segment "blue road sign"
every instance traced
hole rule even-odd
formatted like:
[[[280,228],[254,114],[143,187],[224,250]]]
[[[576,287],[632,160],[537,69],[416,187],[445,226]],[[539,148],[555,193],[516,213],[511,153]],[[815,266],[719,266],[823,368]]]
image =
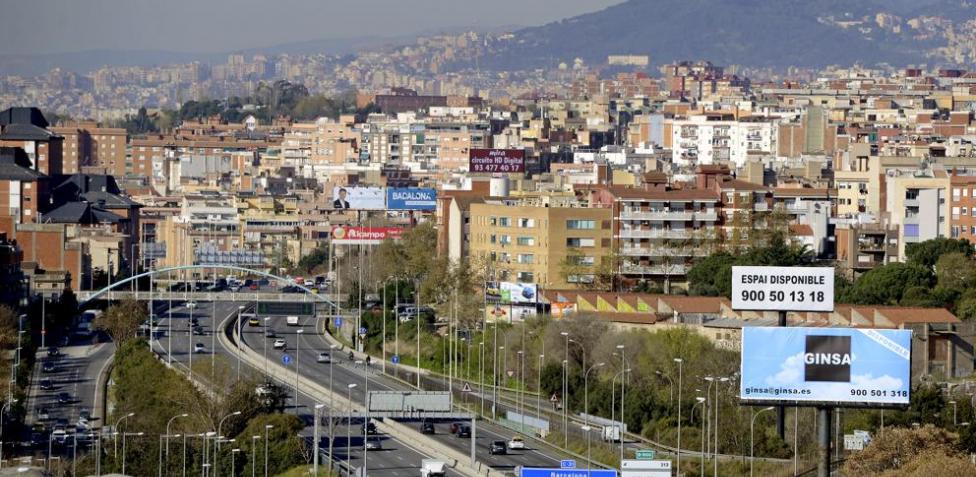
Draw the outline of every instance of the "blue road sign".
[[[343,321],[341,317],[335,317],[335,318],[334,322],[336,327],[338,328],[342,326],[342,321]]]
[[[366,335],[367,333],[367,328],[363,327],[362,326],[359,330],[359,334],[362,335]]]
[[[597,469],[588,470],[586,469],[570,469],[548,468],[530,468],[522,467],[519,477],[617,477],[617,470]]]
[[[391,360],[393,364],[398,364],[400,360],[398,355],[393,355]]]
[[[567,459],[565,460],[561,460],[560,463],[560,468],[563,469],[575,469],[576,467],[576,461],[571,459]]]
[[[292,362],[292,358],[290,355],[286,354],[285,353],[282,357],[282,362],[284,365],[288,365]]]

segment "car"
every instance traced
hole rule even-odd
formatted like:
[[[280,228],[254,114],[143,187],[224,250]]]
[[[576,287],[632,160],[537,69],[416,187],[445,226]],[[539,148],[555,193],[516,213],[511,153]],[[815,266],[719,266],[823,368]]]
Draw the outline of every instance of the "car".
[[[455,433],[456,437],[461,438],[471,438],[471,426],[462,424],[458,428],[457,432]]]
[[[515,436],[508,443],[508,448],[512,450],[522,450],[526,449],[524,441],[521,437]]]
[[[376,437],[370,437],[365,442],[365,449],[368,451],[382,450],[382,442],[380,438]]]
[[[247,320],[248,326],[254,327],[258,327],[262,325],[261,324],[260,320],[256,317],[252,317]]]
[[[191,317],[188,322],[188,326],[192,328],[192,327],[199,326],[199,319],[195,317]]]
[[[61,355],[60,349],[57,347],[49,347],[47,353],[48,357],[56,357]]]
[[[53,379],[49,378],[42,378],[40,382],[40,389],[43,390],[50,390],[54,389]]]
[[[67,404],[72,402],[72,400],[70,394],[66,392],[62,392],[57,395],[57,399],[58,403],[63,404]]]
[[[275,349],[285,349],[286,347],[286,342],[283,338],[279,338],[274,340],[273,347]]]
[[[489,455],[503,455],[507,453],[507,449],[506,442],[501,440],[495,440],[490,442],[489,449]]]
[[[423,420],[421,423],[421,434],[429,434],[431,435],[436,433],[435,427],[433,422],[429,420]]]
[[[273,393],[277,390],[277,385],[271,382],[266,382],[259,385],[255,388],[255,394],[260,397],[271,395]]]
[[[464,425],[463,423],[459,422],[451,422],[449,430],[451,434],[455,434],[457,433],[460,426]]]
[[[195,335],[201,336],[206,335],[206,333],[203,327],[198,325],[197,325],[192,328],[192,334]]]
[[[267,278],[262,278],[257,280],[257,282],[259,286],[267,286],[270,284],[270,280]]]
[[[47,407],[41,407],[36,409],[36,415],[38,420],[47,420],[51,418],[50,411]]]
[[[53,440],[59,444],[64,444],[67,439],[67,433],[65,429],[55,429],[52,433]]]
[[[42,366],[42,372],[49,373],[55,372],[56,371],[56,367],[54,362],[52,361],[45,361]]]
[[[83,408],[79,410],[79,419],[83,419],[87,421],[91,420],[91,414],[90,410],[86,408]]]
[[[204,344],[202,343],[195,343],[193,352],[196,353],[204,353],[206,349]]]
[[[265,337],[268,338],[277,338],[277,336],[276,332],[272,329],[267,329],[265,332]]]
[[[368,435],[374,435],[378,433],[377,428],[374,422],[370,421],[364,423],[363,428],[364,433]]]
[[[320,363],[331,363],[331,357],[330,353],[326,352],[320,352],[317,357],[317,362]]]
[[[250,283],[248,286],[249,289],[253,291],[255,291],[259,290],[259,284],[255,282],[256,283]]]
[[[289,326],[299,326],[299,317],[297,316],[287,316],[286,319],[286,325]]]

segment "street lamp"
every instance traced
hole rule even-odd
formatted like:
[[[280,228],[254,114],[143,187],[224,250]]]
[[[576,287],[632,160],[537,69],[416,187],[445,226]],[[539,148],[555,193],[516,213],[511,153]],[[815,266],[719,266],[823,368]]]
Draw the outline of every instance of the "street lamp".
[[[669,385],[669,406],[673,405],[673,396],[674,384],[672,379],[665,373],[659,370],[655,370],[655,374],[664,378],[668,381]]]
[[[165,449],[166,463],[168,467],[169,457],[168,445],[170,434],[170,426],[173,421],[178,418],[184,417],[188,417],[188,413],[184,413],[171,417],[167,422],[165,436]],[[160,449],[160,460],[159,477],[162,477],[163,472],[162,471],[163,466],[162,449]]]
[[[588,421],[589,414],[588,401],[588,374],[596,368],[604,366],[605,362],[600,362],[588,368],[584,374],[584,427],[589,428]],[[591,432],[587,429],[587,475],[590,476],[591,464],[590,444],[591,436]]]
[[[220,419],[218,423],[217,432],[217,437],[215,445],[214,460],[214,476],[218,475],[218,463],[220,447],[221,438],[223,435],[221,432],[222,425],[225,420],[233,416],[237,416],[241,415],[241,411],[235,411]]]
[[[313,459],[313,476],[318,477],[319,455],[319,410],[326,406],[323,404],[315,404],[313,414],[313,450],[314,454]]]
[[[957,402],[954,400],[948,402],[949,405],[950,403],[953,407],[953,426],[956,427],[957,425]]]
[[[18,402],[18,400],[12,398],[6,402],[0,410],[0,468],[2,468],[2,463],[3,439],[3,417],[4,413],[8,410],[11,404]]]
[[[621,410],[620,419],[621,423],[625,424],[625,389],[626,377],[621,377]],[[621,344],[616,346],[619,351],[621,358],[621,368],[627,367],[624,351],[625,345]],[[624,454],[623,426],[621,426],[620,445],[620,461],[623,462]]]
[[[771,406],[762,409],[759,411],[754,413],[751,420],[750,427],[750,477],[754,476],[753,475],[754,467],[754,424],[756,419],[762,412],[774,410],[776,408]]]
[[[568,369],[569,363],[568,359],[569,337],[569,332],[564,331],[559,334],[564,337],[565,341],[563,368],[563,375],[562,398],[564,446],[564,448],[568,448],[568,404],[567,391]]]
[[[678,392],[677,411],[678,424],[677,447],[676,451],[677,457],[677,468],[680,469],[681,457],[681,397],[682,389],[681,385],[682,375],[682,368],[683,358],[673,358],[673,361],[678,364]]]
[[[121,473],[126,476],[125,466],[126,468],[126,436],[143,436],[145,432],[138,432],[136,433],[122,433],[123,448],[122,457],[122,464]]]
[[[331,470],[333,458],[333,448],[334,434],[332,413],[335,408],[334,403],[334,393],[330,393],[329,418],[329,459],[328,468],[330,472]],[[331,344],[330,347],[329,372],[329,389],[333,390],[333,364],[335,355],[334,351],[338,346],[335,344]]]
[[[715,456],[714,463],[714,475],[718,476],[718,465],[719,443],[718,439],[719,433],[719,417],[720,407],[719,392],[720,384],[716,384],[715,389],[715,396],[714,403],[715,407],[714,439],[713,453]],[[730,381],[729,377],[715,377],[716,383],[722,383]]]
[[[351,423],[353,416],[353,410],[351,395],[353,388],[357,387],[357,383],[351,383],[347,385],[348,402],[350,403],[349,412],[349,416],[347,420],[347,438],[345,455],[346,453],[346,465],[347,469],[351,469]],[[364,440],[365,438],[365,432],[364,434]]]
[[[252,457],[251,461],[252,467],[252,477],[256,477],[256,465],[257,461],[256,456],[257,442],[260,438],[260,435],[252,435]]]
[[[236,454],[240,453],[242,449],[238,448],[233,448],[232,451],[232,470],[231,475],[232,477],[236,477]]]
[[[240,381],[241,377],[241,352],[243,337],[243,332],[241,326],[241,315],[246,306],[243,305],[239,305],[238,310],[236,327],[236,331],[238,336],[237,345],[237,356],[238,360],[237,369],[237,380]],[[216,473],[216,467],[215,469],[215,475]]]
[[[265,477],[268,477],[268,436],[270,429],[274,428],[274,425],[269,424],[265,426],[265,434],[264,457]]]
[[[706,421],[704,412],[706,399],[705,397],[696,397],[696,402],[693,406],[691,411],[692,421],[695,407],[699,404],[703,404],[702,409],[701,418],[702,416],[702,428],[701,435],[702,433],[701,444],[701,464],[702,474],[704,477],[705,471],[705,444],[706,440],[705,435],[705,423]]]
[[[631,372],[631,368],[626,368],[615,374],[611,381],[611,424],[614,429],[618,429],[618,436],[621,441],[622,439],[622,434],[623,430],[622,426],[617,426],[616,423],[616,414],[615,416],[616,406],[615,383],[617,378],[619,377],[623,378],[623,374]]]
[[[131,412],[117,420],[115,425],[113,428],[114,446],[113,453],[116,457],[118,454],[118,439],[117,439],[119,427],[124,420],[135,415]]]
[[[299,396],[298,392],[299,386],[299,364],[300,346],[300,342],[304,329],[300,329],[296,331],[296,342],[295,361],[294,359],[295,367],[295,387],[294,391],[295,393],[294,397],[295,409],[297,415],[300,404],[299,406]],[[331,362],[331,355],[330,360]]]

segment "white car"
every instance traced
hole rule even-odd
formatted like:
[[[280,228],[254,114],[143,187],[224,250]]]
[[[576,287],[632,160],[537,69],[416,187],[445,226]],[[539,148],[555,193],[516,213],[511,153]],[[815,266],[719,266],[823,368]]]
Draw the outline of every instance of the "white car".
[[[286,346],[286,341],[280,338],[275,340],[273,344],[273,348],[278,349],[284,349]]]
[[[508,448],[512,450],[525,450],[525,444],[522,438],[518,437],[513,437],[508,443]]]
[[[206,350],[205,345],[202,343],[196,343],[194,346],[194,353],[204,353]]]

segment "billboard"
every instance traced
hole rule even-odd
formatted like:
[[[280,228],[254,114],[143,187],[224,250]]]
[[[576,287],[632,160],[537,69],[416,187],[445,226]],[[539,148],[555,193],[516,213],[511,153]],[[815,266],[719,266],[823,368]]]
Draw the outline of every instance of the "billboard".
[[[538,301],[538,296],[537,285],[533,283],[493,282],[488,282],[486,290],[486,298],[489,302],[509,304],[530,304],[535,305]]]
[[[732,310],[808,311],[834,311],[834,267],[784,267],[762,266],[732,266]]]
[[[484,172],[491,173],[513,173],[525,171],[525,154],[524,150],[511,149],[471,149],[469,155],[469,172],[478,173]]]
[[[740,399],[745,403],[757,404],[806,402],[848,405],[905,406],[909,404],[911,380],[911,330],[784,327],[744,327],[742,332]]]
[[[436,209],[436,204],[437,194],[435,189],[423,188],[387,188],[386,207],[389,210],[419,210],[432,211]]]
[[[384,188],[380,187],[345,187],[335,186],[333,192],[333,209],[385,210],[385,195]]]
[[[357,244],[375,245],[380,243],[387,238],[398,240],[402,235],[404,229],[397,227],[368,227],[346,226],[334,226],[331,232],[332,242],[336,244],[348,245]]]

